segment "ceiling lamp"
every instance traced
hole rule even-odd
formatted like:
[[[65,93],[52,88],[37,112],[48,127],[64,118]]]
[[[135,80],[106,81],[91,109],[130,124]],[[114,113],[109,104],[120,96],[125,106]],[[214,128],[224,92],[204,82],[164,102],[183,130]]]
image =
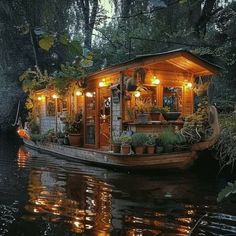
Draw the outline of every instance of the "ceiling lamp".
[[[153,85],[157,85],[160,84],[160,80],[155,76],[153,76],[152,81],[151,81]]]

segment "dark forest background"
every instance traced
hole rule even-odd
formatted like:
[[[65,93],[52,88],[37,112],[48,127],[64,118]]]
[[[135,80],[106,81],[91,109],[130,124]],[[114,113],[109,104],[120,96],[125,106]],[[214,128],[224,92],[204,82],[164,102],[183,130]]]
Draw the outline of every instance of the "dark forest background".
[[[38,46],[40,38],[46,32],[53,34],[67,35],[72,39],[80,40],[82,46],[91,50],[94,54],[93,66],[88,69],[94,71],[102,68],[134,57],[141,54],[154,53],[181,48],[188,49],[206,59],[223,67],[222,73],[215,78],[216,87],[215,102],[224,108],[232,108],[236,99],[235,91],[236,83],[236,69],[235,65],[236,57],[236,1],[212,0],[110,0],[105,1],[93,0],[0,0],[0,112],[0,123],[2,130],[10,127],[14,120],[19,99],[23,102],[26,96],[22,91],[18,77],[24,70],[37,64],[42,69],[47,69],[52,71],[65,61],[70,59],[70,55],[56,42],[47,52]],[[112,6],[112,14],[106,10],[105,3]]]

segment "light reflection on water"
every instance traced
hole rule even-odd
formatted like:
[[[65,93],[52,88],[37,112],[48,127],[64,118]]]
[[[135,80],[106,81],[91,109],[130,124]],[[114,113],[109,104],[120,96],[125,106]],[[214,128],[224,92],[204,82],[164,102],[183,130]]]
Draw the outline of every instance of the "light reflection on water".
[[[19,176],[27,181],[25,185],[25,191],[21,195],[25,194],[25,200],[20,201],[18,205],[14,205],[14,210],[10,214],[16,220],[8,221],[8,226],[1,226],[0,235],[58,235],[125,235],[129,236],[154,235],[174,235],[187,236],[200,217],[204,216],[191,235],[236,235],[236,208],[235,204],[223,208],[215,202],[217,191],[215,179],[208,179],[189,172],[183,173],[153,174],[136,174],[120,173],[84,165],[70,161],[60,159],[46,155],[39,154],[32,158],[23,146],[16,150],[18,157],[15,161]],[[4,165],[4,161],[0,159],[0,167]],[[9,208],[8,204],[5,198],[4,206]],[[8,234],[9,225],[13,226]],[[0,222],[3,218],[1,215]]]

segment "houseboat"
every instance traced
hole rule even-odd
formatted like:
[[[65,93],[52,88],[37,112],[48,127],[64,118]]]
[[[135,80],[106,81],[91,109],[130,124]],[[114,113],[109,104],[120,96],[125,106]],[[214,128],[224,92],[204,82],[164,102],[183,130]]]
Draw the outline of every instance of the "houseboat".
[[[133,59],[120,64],[114,65],[89,75],[83,83],[67,95],[62,97],[55,93],[55,89],[42,89],[35,91],[34,109],[38,112],[37,121],[41,134],[45,133],[52,129],[56,135],[64,131],[68,117],[73,117],[74,125],[80,125],[78,134],[69,133],[70,138],[77,138],[77,144],[70,139],[70,145],[60,144],[53,142],[34,142],[28,138],[24,138],[25,145],[29,148],[48,153],[78,160],[96,165],[121,168],[136,169],[181,168],[188,168],[197,157],[197,151],[211,147],[219,136],[219,127],[216,109],[212,106],[208,108],[214,121],[210,124],[212,131],[207,139],[201,140],[185,149],[168,152],[162,152],[155,149],[149,153],[137,152],[130,148],[128,152],[112,149],[112,143],[130,143],[129,138],[138,133],[136,143],[144,141],[148,144],[148,138],[152,140],[168,129],[175,133],[181,130],[187,117],[194,114],[196,99],[194,88],[197,84],[202,83],[219,72],[220,67],[200,58],[189,51],[181,49],[162,53],[138,56]]]

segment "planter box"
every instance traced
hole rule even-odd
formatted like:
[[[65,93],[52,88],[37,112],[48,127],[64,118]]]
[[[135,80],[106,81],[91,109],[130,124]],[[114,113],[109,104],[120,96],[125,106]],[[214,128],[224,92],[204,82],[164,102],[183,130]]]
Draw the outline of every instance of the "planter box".
[[[165,112],[167,113],[163,113],[163,115],[165,119],[165,120],[170,121],[174,121],[178,119],[181,114],[180,112]]]
[[[146,113],[141,113],[137,115],[137,122],[141,124],[145,124],[148,123],[148,114]]]
[[[161,113],[159,112],[150,112],[150,116],[152,121],[160,121],[161,119]]]

